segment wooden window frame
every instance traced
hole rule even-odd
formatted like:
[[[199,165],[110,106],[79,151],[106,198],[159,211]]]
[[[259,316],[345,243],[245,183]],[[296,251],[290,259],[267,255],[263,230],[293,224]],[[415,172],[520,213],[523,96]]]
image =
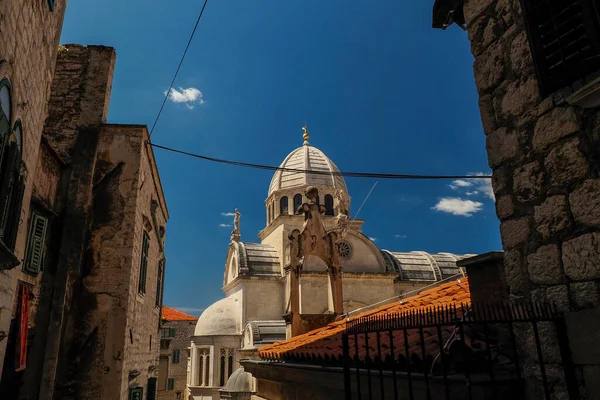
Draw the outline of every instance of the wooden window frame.
[[[172,354],[172,363],[175,364],[179,364],[180,362],[180,353],[181,353],[180,349],[173,349]]]

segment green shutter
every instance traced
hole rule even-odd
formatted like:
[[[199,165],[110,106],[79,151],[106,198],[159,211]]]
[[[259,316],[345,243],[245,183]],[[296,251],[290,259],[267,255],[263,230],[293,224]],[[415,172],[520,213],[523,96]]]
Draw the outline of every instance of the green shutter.
[[[166,389],[170,390],[174,390],[174,378],[168,378],[168,388]]]
[[[48,223],[48,219],[32,211],[27,247],[26,250],[26,256],[24,266],[24,271],[31,273],[37,273],[42,269],[45,249],[46,234]]]
[[[175,337],[175,328],[169,328],[169,337]]]
[[[140,270],[138,290],[139,294],[146,294],[146,286],[147,270],[148,260],[149,238],[148,233],[144,231],[143,235],[142,250],[141,255]]]

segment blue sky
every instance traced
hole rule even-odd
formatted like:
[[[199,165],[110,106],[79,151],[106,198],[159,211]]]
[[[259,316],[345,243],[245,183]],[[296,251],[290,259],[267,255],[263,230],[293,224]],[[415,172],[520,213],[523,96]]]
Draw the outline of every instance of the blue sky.
[[[467,34],[455,26],[445,31],[431,29],[432,0],[416,2],[384,0],[369,2],[354,0],[256,1],[210,0],[175,86],[172,99],[167,103],[151,140],[156,143],[210,156],[278,166],[288,153],[302,144],[302,125],[307,121],[312,144],[325,152],[342,171],[436,174],[488,173],[488,169]],[[272,173],[206,162],[155,149],[171,217],[167,229],[167,272],[164,303],[196,314],[220,297],[230,232],[232,218],[221,215],[240,208],[242,240],[254,242],[265,223],[264,203]],[[203,2],[199,1],[107,0],[100,2],[69,2],[61,42],[113,46],[118,53],[108,122],[152,125]],[[358,217],[366,220],[363,231],[382,248],[398,251],[423,250],[431,252],[478,253],[501,249],[497,217],[485,182],[416,181],[380,180]],[[376,180],[350,178],[346,179],[355,213]]]

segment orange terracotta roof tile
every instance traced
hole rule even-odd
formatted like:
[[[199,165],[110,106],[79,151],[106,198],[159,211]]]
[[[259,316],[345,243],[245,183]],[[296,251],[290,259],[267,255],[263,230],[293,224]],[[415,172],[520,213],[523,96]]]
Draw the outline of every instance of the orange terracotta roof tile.
[[[182,312],[172,308],[163,305],[162,310],[162,314],[161,319],[169,321],[193,321],[198,320],[198,317],[193,316]]]
[[[260,357],[266,359],[277,359],[290,357],[341,357],[342,351],[342,334],[346,328],[346,320],[342,320],[331,323],[326,326],[295,337],[259,348]],[[350,318],[351,321],[363,317],[371,316],[380,317],[391,314],[423,309],[434,306],[470,304],[469,280],[465,277],[458,280],[442,284],[434,288],[426,290],[415,296],[411,297],[364,312]],[[428,349],[437,345],[437,338],[425,331],[426,336],[424,345]],[[421,348],[419,338],[409,338],[409,347],[414,348],[411,353]],[[404,348],[403,338],[399,336],[394,339],[394,347],[398,349]],[[364,358],[364,346],[361,346],[360,358]],[[374,343],[375,338],[369,338],[370,343]],[[352,336],[349,341],[353,342]]]

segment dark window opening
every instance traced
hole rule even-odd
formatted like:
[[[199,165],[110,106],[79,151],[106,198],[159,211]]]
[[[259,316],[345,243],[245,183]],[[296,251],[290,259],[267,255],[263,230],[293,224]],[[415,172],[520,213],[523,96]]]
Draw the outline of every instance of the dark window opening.
[[[168,385],[167,390],[174,390],[174,380],[175,382],[174,378],[168,378]]]
[[[165,260],[163,259],[159,261],[157,279],[156,292],[156,296],[155,303],[156,307],[160,307],[162,303],[163,287],[163,280],[164,272]]]
[[[288,213],[288,198],[289,197],[285,196],[280,199],[280,214],[283,215],[287,215]]]
[[[334,214],[334,203],[333,196],[329,195],[326,195],[325,197],[325,201],[326,215],[333,216]]]
[[[546,96],[561,88],[566,87],[600,69],[600,59],[599,10],[594,0],[571,0],[567,1],[545,0],[521,0],[528,32],[529,40],[542,94]]]
[[[149,240],[150,242],[148,233],[145,230],[143,234],[142,251],[141,256],[140,269],[138,289],[138,293],[144,295],[146,292],[146,284],[147,272],[148,260]]]
[[[223,354],[220,358],[220,386],[224,386],[225,382],[225,361],[226,359],[224,355]]]
[[[233,367],[233,355],[230,354],[228,358],[228,377],[230,377],[232,373]]]
[[[147,390],[147,400],[155,400],[156,398],[157,383],[157,379],[155,378],[150,378],[148,379]]]
[[[175,349],[174,351],[173,349],[172,362],[173,364],[177,364],[180,363],[180,349]]]
[[[302,195],[300,194],[296,194],[293,199],[294,207],[294,212],[295,214],[299,214],[299,208],[301,207],[302,203]]]

